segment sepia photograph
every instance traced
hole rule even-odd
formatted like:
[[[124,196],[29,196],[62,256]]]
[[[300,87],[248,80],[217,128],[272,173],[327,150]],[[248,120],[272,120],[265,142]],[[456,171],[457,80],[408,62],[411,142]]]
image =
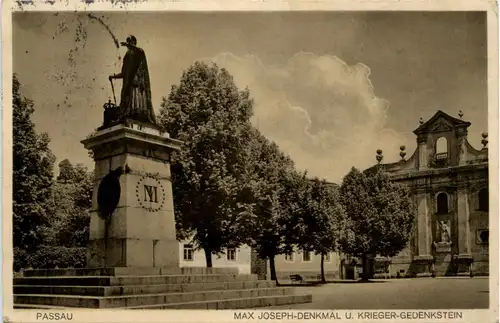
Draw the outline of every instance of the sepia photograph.
[[[493,309],[491,279],[498,274],[496,241],[488,234],[499,235],[490,220],[490,209],[497,209],[497,178],[490,176],[489,159],[497,159],[489,149],[489,132],[497,139],[498,127],[491,128],[487,11],[135,11],[18,11],[12,13],[12,75],[12,114],[12,278],[13,308],[56,311],[81,309],[316,310],[435,310],[425,320],[460,319],[461,310]]]

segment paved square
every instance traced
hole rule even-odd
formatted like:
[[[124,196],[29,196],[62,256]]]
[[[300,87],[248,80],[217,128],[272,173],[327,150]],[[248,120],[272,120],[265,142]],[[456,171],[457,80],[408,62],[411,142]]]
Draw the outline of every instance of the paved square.
[[[297,287],[298,291],[311,292],[313,296],[313,303],[271,307],[270,309],[365,309],[487,309],[489,305],[489,277],[479,277],[471,278],[453,277],[451,278],[422,278],[408,279],[376,280],[366,283],[355,282],[351,283],[331,283],[324,285]]]

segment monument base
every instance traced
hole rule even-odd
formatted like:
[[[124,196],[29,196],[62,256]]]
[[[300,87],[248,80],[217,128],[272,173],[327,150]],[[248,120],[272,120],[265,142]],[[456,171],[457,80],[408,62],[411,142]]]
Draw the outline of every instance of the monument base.
[[[170,153],[179,148],[180,142],[170,138],[168,134],[155,127],[133,120],[127,121],[98,131],[92,136],[83,141],[86,148],[93,151],[95,163],[94,182],[94,190],[91,213],[90,232],[87,260],[87,266],[91,268],[108,267],[179,267],[179,245],[176,238],[173,200],[170,173]]]
[[[455,268],[455,274],[459,276],[466,276],[473,277],[474,275],[472,268],[472,265],[474,261],[473,256],[470,254],[459,254],[453,256],[453,261]]]
[[[251,308],[312,302],[312,295],[292,287],[276,287],[275,281],[259,280],[255,274],[238,274],[238,268],[164,268],[118,267],[114,268],[28,270],[23,273],[24,277],[14,279],[14,308],[38,309],[85,308],[129,309],[234,309]]]
[[[178,267],[179,263],[179,243],[175,240],[163,240],[141,239],[123,238],[119,239],[113,238],[107,241],[100,239],[90,241],[87,252],[87,268],[116,267],[141,267],[145,266],[156,267]]]
[[[408,276],[419,277],[435,277],[434,260],[433,255],[419,255],[414,257],[410,266],[411,270],[411,274]]]

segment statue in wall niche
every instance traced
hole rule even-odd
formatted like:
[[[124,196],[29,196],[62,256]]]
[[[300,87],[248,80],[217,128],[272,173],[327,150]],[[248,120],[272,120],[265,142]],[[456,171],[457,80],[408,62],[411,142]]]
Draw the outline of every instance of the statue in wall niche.
[[[440,240],[439,242],[443,243],[447,243],[451,242],[450,227],[449,221],[438,221],[439,234]]]
[[[109,79],[111,83],[114,95],[113,79],[121,79],[123,80],[119,107],[118,105],[116,118],[121,121],[128,119],[135,120],[150,124],[156,125],[156,120],[152,104],[150,81],[148,67],[145,53],[143,49],[137,47],[137,40],[135,36],[130,35],[125,42],[121,42],[121,45],[127,47],[127,52],[124,57],[121,72],[117,74],[110,75]]]

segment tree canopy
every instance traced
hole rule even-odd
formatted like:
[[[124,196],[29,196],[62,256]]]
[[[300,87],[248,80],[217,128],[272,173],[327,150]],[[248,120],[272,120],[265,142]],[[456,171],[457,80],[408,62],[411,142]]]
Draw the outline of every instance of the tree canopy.
[[[88,239],[90,212],[93,185],[92,180],[93,174],[81,165],[73,166],[70,161],[66,159],[59,163],[59,176],[55,180],[54,173],[54,167],[55,157],[49,148],[50,139],[46,133],[38,134],[31,118],[35,110],[33,102],[21,94],[21,86],[17,74],[13,78],[13,223],[14,269],[33,267],[38,268],[73,267],[83,266],[85,262],[85,249]]]
[[[171,136],[184,141],[180,152],[173,154],[171,165],[177,232],[179,239],[192,237],[197,246],[205,250],[207,258],[207,265],[211,267],[211,254],[221,252],[226,247],[236,247],[248,241],[248,231],[254,218],[253,205],[255,184],[247,167],[250,163],[248,147],[251,139],[251,131],[252,101],[247,90],[239,91],[228,71],[215,65],[197,62],[184,72],[179,85],[173,86],[169,95],[163,102],[159,119],[161,124]]]
[[[410,238],[414,217],[411,206],[408,188],[401,184],[391,182],[388,176],[380,166],[373,171],[365,174],[354,168],[344,177],[340,190],[342,204],[346,212],[342,222],[343,229],[340,239],[341,248],[345,253],[362,258],[365,264],[367,257],[378,255],[383,256],[394,256],[406,246]]]
[[[296,221],[291,221],[295,215],[290,212],[286,205],[295,202],[288,198],[290,193],[286,188],[284,184],[292,180],[292,175],[295,171],[293,161],[286,155],[280,151],[279,147],[261,134],[257,129],[252,129],[253,139],[250,146],[251,152],[252,168],[251,172],[257,184],[255,199],[255,210],[256,218],[252,225],[250,246],[256,251],[260,258],[270,260],[271,272],[271,278],[276,279],[274,263],[274,256],[289,252],[293,249],[293,245],[296,238],[295,232]]]
[[[66,247],[84,247],[87,245],[89,236],[90,214],[93,185],[93,173],[88,171],[87,168],[80,164],[74,166],[66,159],[59,163],[59,175],[54,185],[52,200],[53,211],[51,218],[50,226],[53,233],[53,244]]]
[[[48,202],[50,198],[53,181],[53,166],[55,158],[49,147],[50,139],[46,133],[37,133],[31,117],[34,112],[34,102],[23,96],[20,89],[20,83],[16,74],[13,78],[13,201],[13,240],[15,263],[16,268],[27,266],[27,250],[32,250],[44,240],[44,226],[47,222]]]

